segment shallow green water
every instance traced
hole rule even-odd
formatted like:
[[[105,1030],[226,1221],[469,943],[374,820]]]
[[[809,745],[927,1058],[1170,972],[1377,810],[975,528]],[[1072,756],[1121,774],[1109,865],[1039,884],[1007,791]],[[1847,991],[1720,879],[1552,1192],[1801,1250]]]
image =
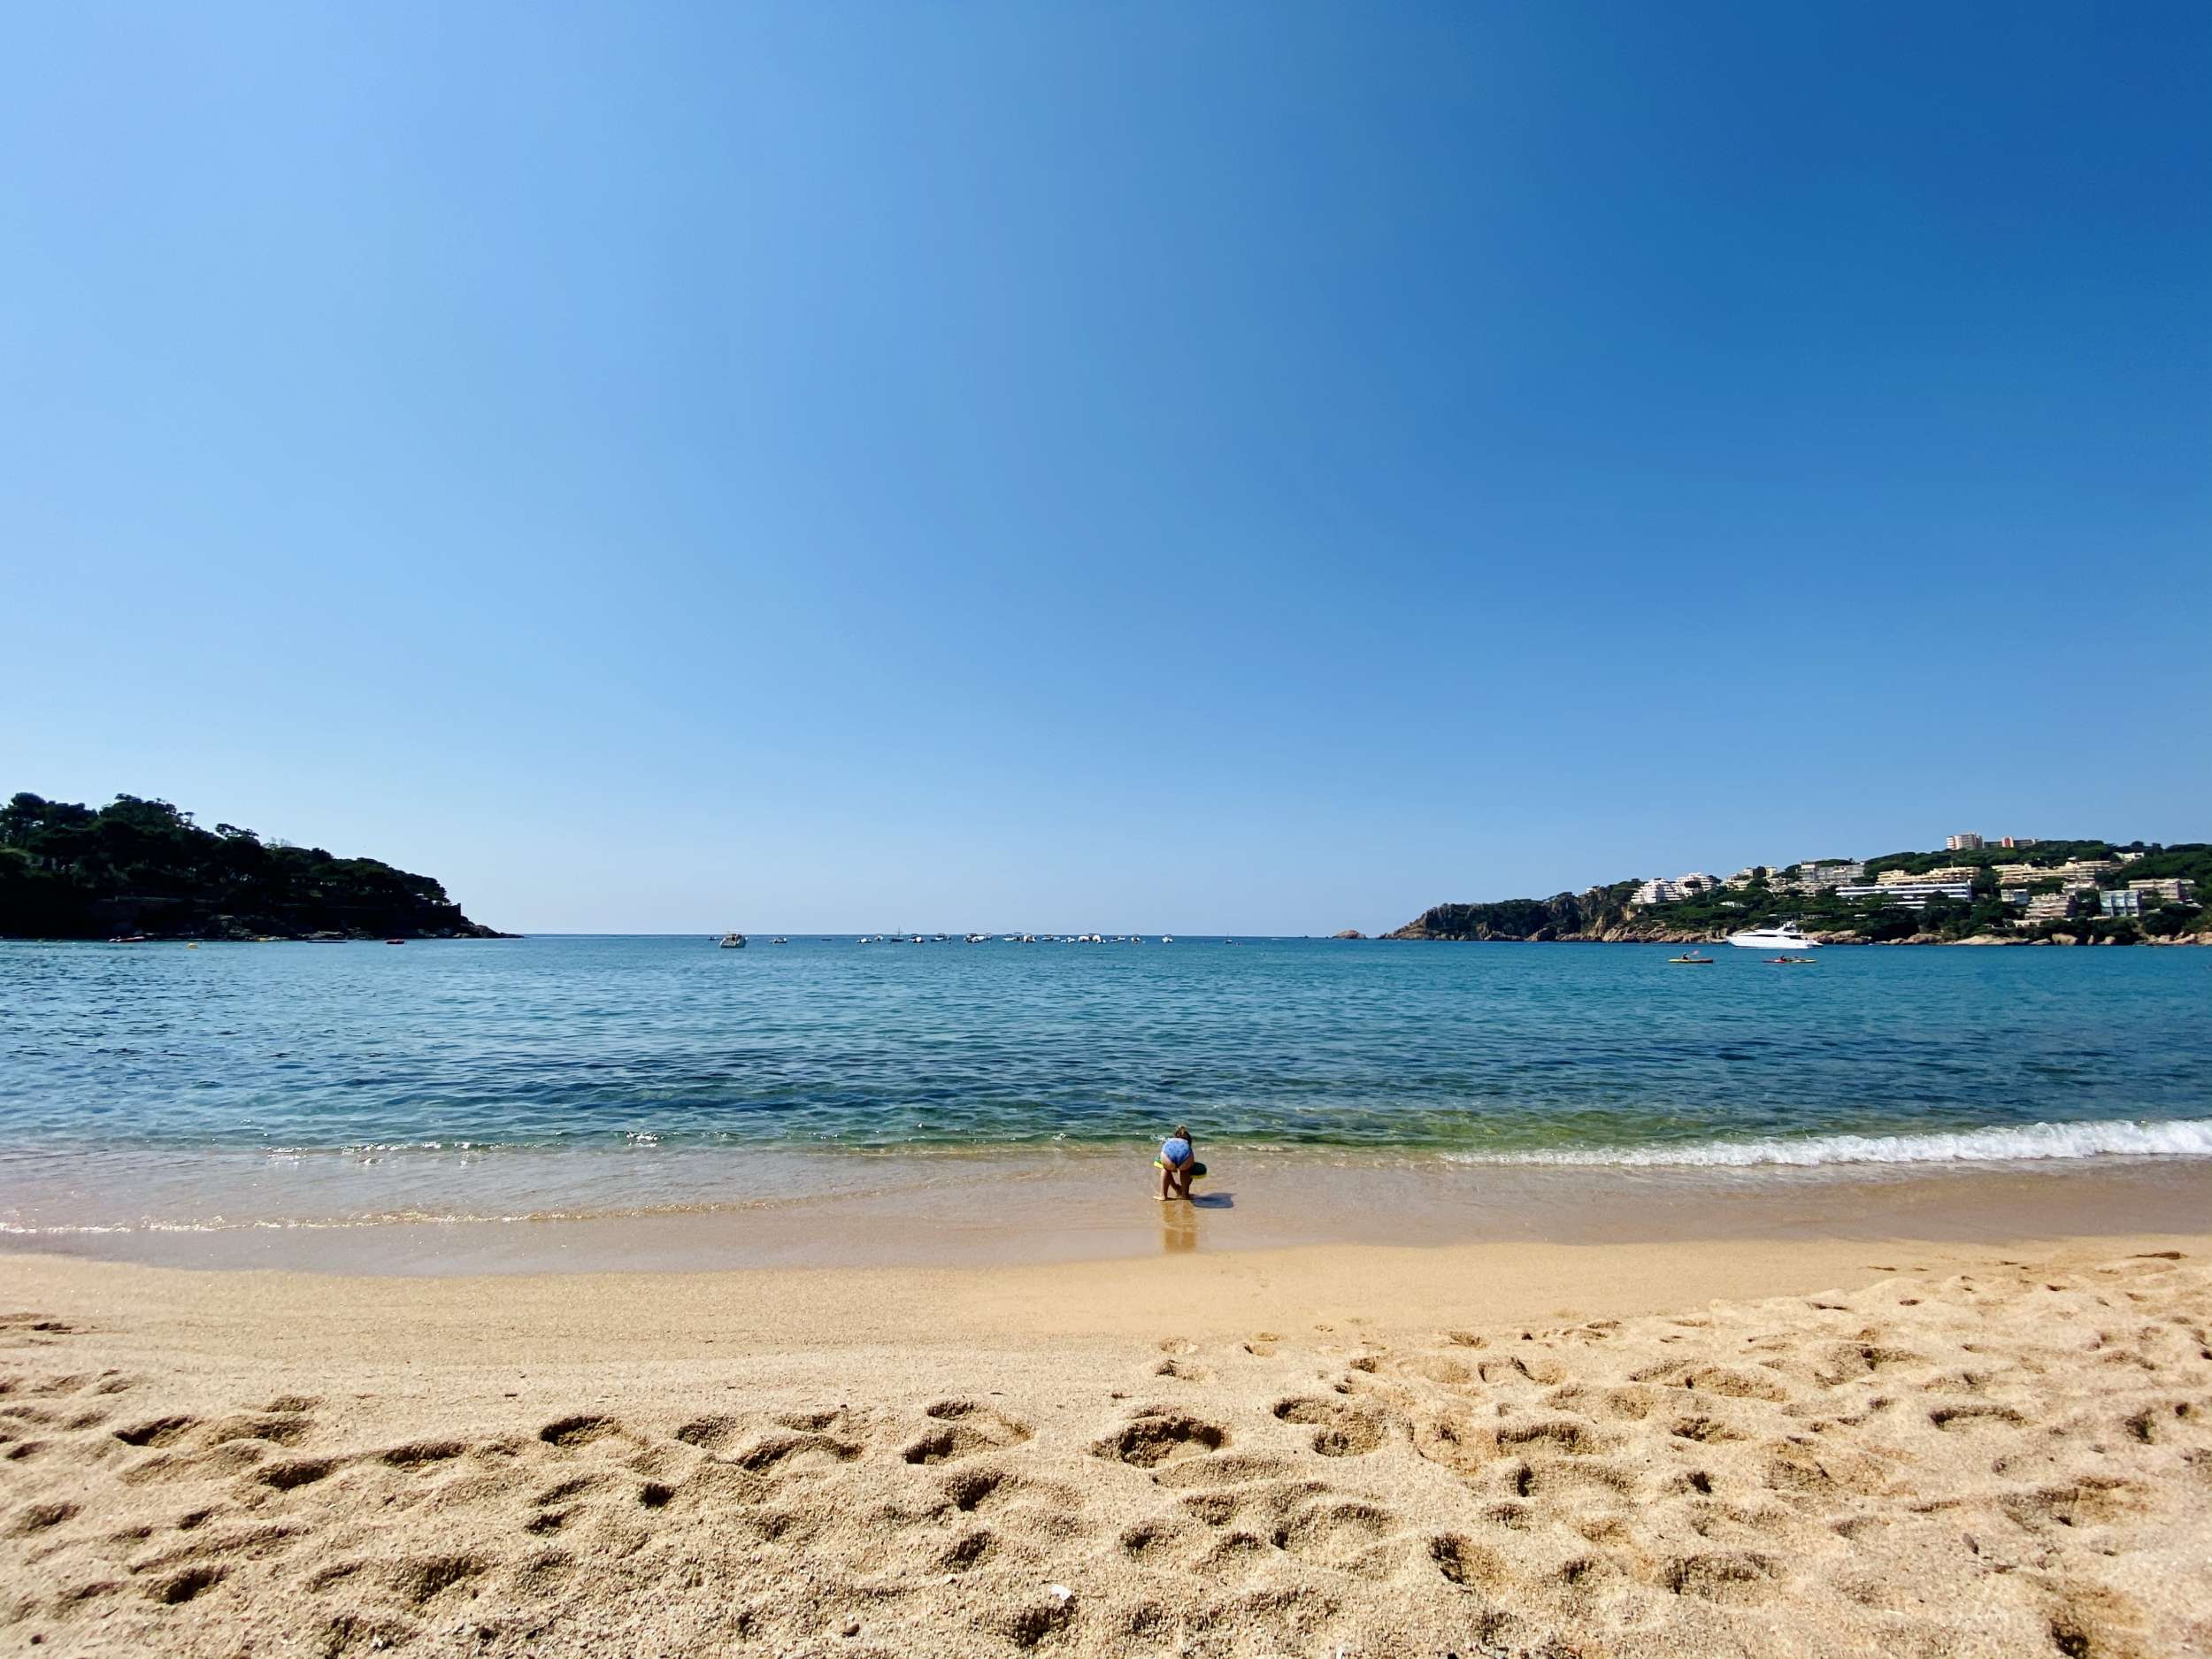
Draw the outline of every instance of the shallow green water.
[[[0,1109],[12,1130],[0,1161],[0,1221],[17,1227],[201,1217],[221,1181],[225,1215],[317,1213],[332,1160],[350,1170],[344,1207],[408,1210],[434,1188],[440,1213],[646,1206],[773,1170],[790,1149],[974,1151],[1005,1147],[1144,1146],[1181,1119],[1209,1146],[1264,1145],[1343,1156],[1740,1166],[2212,1155],[2212,953],[2192,950],[1841,949],[1801,969],[1721,949],[1711,968],[1670,966],[1666,948],[1248,941],[889,946],[808,939],[723,952],[704,938],[548,938],[382,945],[0,945]]]

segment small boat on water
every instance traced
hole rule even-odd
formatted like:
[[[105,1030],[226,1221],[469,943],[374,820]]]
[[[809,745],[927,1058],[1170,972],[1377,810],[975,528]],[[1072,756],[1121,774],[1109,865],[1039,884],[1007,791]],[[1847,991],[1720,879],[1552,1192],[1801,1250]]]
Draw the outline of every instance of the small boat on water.
[[[1713,956],[1693,954],[1686,954],[1667,959],[1671,965],[1712,965],[1716,960]]]
[[[1786,953],[1793,950],[1815,949],[1815,943],[1803,934],[1795,922],[1792,921],[1768,927],[1744,930],[1727,935],[1726,943],[1738,948],[1775,949]]]
[[[385,940],[384,943],[388,946],[403,945],[407,942],[405,939],[395,937]]]
[[[1763,959],[1766,965],[1817,965],[1817,959],[1811,956],[1796,956],[1786,955]]]
[[[748,941],[746,936],[741,933],[730,932],[722,936],[718,942],[721,949],[741,949],[746,948]]]
[[[785,945],[788,943],[787,937],[778,936],[772,939],[771,945]]]

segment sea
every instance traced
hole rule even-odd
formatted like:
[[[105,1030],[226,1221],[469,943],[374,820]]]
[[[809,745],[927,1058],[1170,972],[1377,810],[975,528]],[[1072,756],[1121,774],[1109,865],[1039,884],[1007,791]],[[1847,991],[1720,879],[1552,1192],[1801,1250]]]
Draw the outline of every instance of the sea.
[[[1223,1194],[1239,1171],[1386,1171],[1440,1211],[1496,1192],[1510,1171],[1724,1174],[1732,1184],[1870,1179],[1912,1170],[2181,1164],[2212,1158],[2212,952],[2186,949],[1845,948],[1788,967],[1721,947],[1711,965],[1676,965],[1673,947],[1439,943],[1145,935],[1097,942],[877,942],[810,934],[728,950],[707,935],[365,943],[0,943],[0,1240],[27,1248],[116,1237],[718,1214],[911,1193],[937,1195],[888,1212],[914,1228],[972,1216],[1007,1183],[1113,1172],[1140,1192],[1160,1138],[1187,1124]],[[1050,1232],[1055,1206],[1038,1201],[1031,1226]]]

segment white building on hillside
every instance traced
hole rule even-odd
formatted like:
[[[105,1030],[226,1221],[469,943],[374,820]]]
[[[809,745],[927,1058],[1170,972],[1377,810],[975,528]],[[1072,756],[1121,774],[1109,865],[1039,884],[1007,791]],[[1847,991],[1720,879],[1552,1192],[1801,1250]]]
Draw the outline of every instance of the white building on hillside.
[[[2196,884],[2185,878],[2139,879],[2129,882],[2129,890],[2142,894],[2148,899],[2154,899],[2173,904],[2185,904],[2194,902],[2196,898]]]
[[[1933,883],[1964,883],[1970,886],[1977,873],[1973,867],[1946,867],[1916,874],[1899,869],[1886,870],[1876,877],[1877,883],[1883,886],[1916,885]]]
[[[1770,884],[1779,890],[1810,892],[1830,889],[1863,879],[1865,868],[1862,861],[1844,861],[1824,863],[1803,861],[1792,868],[1793,873],[1771,875]]]
[[[2003,886],[2023,886],[2055,879],[2069,889],[2097,886],[2099,878],[2116,868],[2113,861],[2107,859],[2071,860],[2055,865],[2039,865],[2020,863],[1996,865],[1997,879]]]
[[[1878,900],[1885,903],[1909,909],[1923,909],[1932,899],[1940,898],[1971,901],[1972,881],[1939,881],[1919,878],[1901,881],[1844,886],[1836,889],[1838,897],[1849,901]]]
[[[1693,872],[1673,879],[1655,879],[1643,882],[1631,897],[1632,906],[1645,906],[1673,902],[1717,891],[1723,885],[1709,874]]]

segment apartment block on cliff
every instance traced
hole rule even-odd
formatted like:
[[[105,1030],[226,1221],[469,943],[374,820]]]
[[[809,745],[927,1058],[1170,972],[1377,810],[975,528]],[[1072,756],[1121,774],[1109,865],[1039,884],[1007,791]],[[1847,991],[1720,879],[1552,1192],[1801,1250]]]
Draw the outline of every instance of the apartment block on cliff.
[[[1861,880],[1865,873],[1863,861],[1848,861],[1821,864],[1807,861],[1793,866],[1789,873],[1776,873],[1770,877],[1770,885],[1777,890],[1801,892],[1812,892],[1831,889]]]
[[[2067,889],[2097,887],[2100,878],[2117,867],[2110,859],[2073,859],[2058,865],[2039,865],[2020,863],[1996,865],[1995,873],[2001,887],[2024,887],[2055,879]]]
[[[1632,905],[1640,907],[1673,902],[1717,891],[1722,884],[1709,873],[1693,872],[1673,879],[1655,879],[1643,882],[1631,897]]]
[[[1971,883],[1901,882],[1853,885],[1835,889],[1837,896],[1847,901],[1861,902],[1871,900],[1906,909],[1923,909],[1933,899],[1940,898],[1970,902],[1972,895]]]
[[[1887,887],[1962,883],[1970,887],[1978,872],[1973,867],[1946,867],[1916,874],[1899,869],[1883,871],[1876,878],[1877,885]]]
[[[2141,879],[2130,880],[2128,889],[2144,895],[2147,901],[2154,900],[2174,904],[2186,904],[2196,902],[2197,890],[2194,882],[2185,878]]]

